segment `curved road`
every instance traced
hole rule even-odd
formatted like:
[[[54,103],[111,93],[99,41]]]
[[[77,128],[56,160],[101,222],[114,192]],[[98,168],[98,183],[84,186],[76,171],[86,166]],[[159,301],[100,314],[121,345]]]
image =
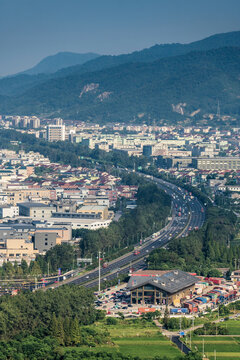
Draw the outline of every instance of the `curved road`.
[[[145,265],[145,259],[151,251],[157,248],[163,247],[173,238],[183,236],[187,236],[191,230],[201,228],[204,223],[205,217],[205,212],[203,206],[197,198],[189,195],[186,190],[180,188],[175,185],[160,179],[141,174],[143,176],[150,181],[154,182],[163,190],[172,197],[172,219],[164,228],[157,232],[155,238],[151,237],[144,239],[143,244],[139,249],[139,254],[134,256],[133,252],[127,254],[110,262],[107,268],[101,270],[101,279],[110,280],[118,277],[119,274],[127,273],[133,266],[135,271]],[[58,284],[58,286],[65,283],[82,285],[83,284],[87,287],[93,287],[98,285],[98,268],[97,268],[89,272],[74,278],[70,278],[63,282]]]

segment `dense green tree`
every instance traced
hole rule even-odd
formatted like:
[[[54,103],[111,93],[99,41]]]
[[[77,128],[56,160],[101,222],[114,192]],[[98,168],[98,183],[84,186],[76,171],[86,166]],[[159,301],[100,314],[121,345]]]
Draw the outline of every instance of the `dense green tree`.
[[[63,326],[64,330],[64,342],[65,346],[70,346],[72,342],[71,339],[71,322],[69,317],[67,315],[64,320]]]
[[[149,255],[148,266],[151,269],[171,269],[178,268],[187,271],[196,272],[201,275],[206,276],[221,276],[221,273],[215,268],[220,267],[232,267],[235,259],[240,250],[240,246],[229,246],[229,240],[234,239],[236,218],[231,212],[222,210],[215,207],[208,207],[207,212],[207,218],[204,227],[200,230],[191,232],[187,237],[175,239],[171,240],[168,245],[168,250],[162,249],[158,249],[154,251]]]
[[[107,229],[101,229],[94,231],[74,231],[74,236],[78,237],[81,236],[80,249],[83,256],[91,256],[92,254],[96,254],[99,249],[104,251],[106,257],[120,250],[140,242],[141,236],[145,237],[162,228],[166,218],[170,211],[170,197],[167,195],[155,185],[149,184],[145,185],[140,185],[137,196],[137,207],[133,210],[125,211],[118,222],[112,222]]]
[[[21,268],[23,272],[23,273],[25,276],[28,272],[28,265],[26,261],[27,260],[22,259],[21,262]]]
[[[81,342],[81,329],[79,323],[79,321],[77,317],[75,317],[75,318],[71,320],[70,325],[70,334],[72,345],[79,345]]]

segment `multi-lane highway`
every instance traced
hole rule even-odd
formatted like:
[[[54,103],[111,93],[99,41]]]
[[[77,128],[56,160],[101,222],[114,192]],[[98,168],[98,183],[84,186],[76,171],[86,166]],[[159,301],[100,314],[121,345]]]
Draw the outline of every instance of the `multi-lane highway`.
[[[203,206],[198,199],[175,185],[157,178],[141,175],[146,177],[146,179],[155,183],[164,191],[172,197],[172,209],[169,223],[153,236],[143,240],[143,244],[138,249],[139,253],[135,254],[132,252],[125,255],[110,262],[107,268],[101,268],[101,276],[102,282],[116,278],[121,274],[126,273],[133,267],[135,271],[145,265],[145,259],[151,251],[157,248],[164,247],[173,238],[183,236],[187,236],[189,232],[195,229],[199,229],[203,225],[205,217],[205,212]],[[98,268],[81,276],[68,279],[67,282],[73,284],[85,284],[86,287],[93,287],[98,285]]]

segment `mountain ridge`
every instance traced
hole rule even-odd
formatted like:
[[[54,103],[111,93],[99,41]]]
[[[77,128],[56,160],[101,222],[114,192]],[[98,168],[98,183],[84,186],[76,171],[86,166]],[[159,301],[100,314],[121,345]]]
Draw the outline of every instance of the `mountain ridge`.
[[[94,72],[79,74],[75,73],[64,78],[57,78],[49,80],[17,97],[0,102],[0,113],[11,113],[44,115],[49,117],[60,116],[66,119],[75,119],[101,122],[118,121],[151,121],[155,119],[159,121],[165,119],[172,121],[182,121],[189,117],[194,120],[199,116],[203,116],[204,112],[215,111],[218,99],[224,104],[223,109],[227,114],[239,113],[240,107],[240,47],[227,47],[206,51],[196,51],[178,56],[165,58],[149,63],[128,63]]]
[[[99,54],[90,52],[86,53],[78,53],[63,51],[65,52],[59,52],[55,54],[47,56],[40,61],[34,66],[30,68],[15,75],[23,75],[21,74],[33,75],[53,73],[63,68],[70,67],[76,65],[81,65],[86,62],[96,58],[100,56]]]
[[[88,61],[80,65],[76,65],[60,69],[54,73],[33,75],[25,74],[19,74],[14,77],[0,79],[0,95],[15,96],[20,95],[29,89],[50,79],[64,77],[77,73],[82,74],[116,66],[129,62],[152,62],[161,58],[172,56],[178,56],[191,51],[205,50],[209,50],[213,48],[218,48],[226,46],[240,46],[240,31],[231,32],[213,35],[204,39],[187,44],[181,44],[179,43],[155,45],[149,48],[133,52],[129,54],[115,55],[116,56],[108,55],[104,55]]]
[[[96,71],[130,62],[152,62],[161,58],[182,55],[192,51],[203,51],[228,46],[240,46],[240,31],[230,32],[212,35],[206,38],[186,44],[177,43],[165,44],[156,44],[148,48],[127,54],[117,55],[103,55],[95,59],[91,60],[80,66],[78,65],[60,70],[58,73],[59,76],[67,75],[76,72],[82,73]]]

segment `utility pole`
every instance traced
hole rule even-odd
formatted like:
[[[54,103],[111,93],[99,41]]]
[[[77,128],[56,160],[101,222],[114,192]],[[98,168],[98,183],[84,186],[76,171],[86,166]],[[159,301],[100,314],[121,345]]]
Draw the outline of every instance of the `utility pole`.
[[[190,348],[191,350],[192,340],[192,336],[191,327],[190,329]],[[194,317],[192,320],[192,328],[194,328]]]
[[[101,253],[99,250],[98,254],[99,264],[99,274],[98,289],[99,294],[101,290],[101,261],[100,257]]]
[[[180,338],[182,336],[181,333],[182,332],[181,329],[181,322],[182,318],[180,317],[179,321],[180,319]],[[181,351],[183,351],[183,344],[181,340]]]
[[[216,360],[216,350],[214,350],[214,359]]]
[[[204,357],[204,337],[203,339],[203,359]]]
[[[47,265],[48,265],[48,278],[49,276],[49,261]]]

